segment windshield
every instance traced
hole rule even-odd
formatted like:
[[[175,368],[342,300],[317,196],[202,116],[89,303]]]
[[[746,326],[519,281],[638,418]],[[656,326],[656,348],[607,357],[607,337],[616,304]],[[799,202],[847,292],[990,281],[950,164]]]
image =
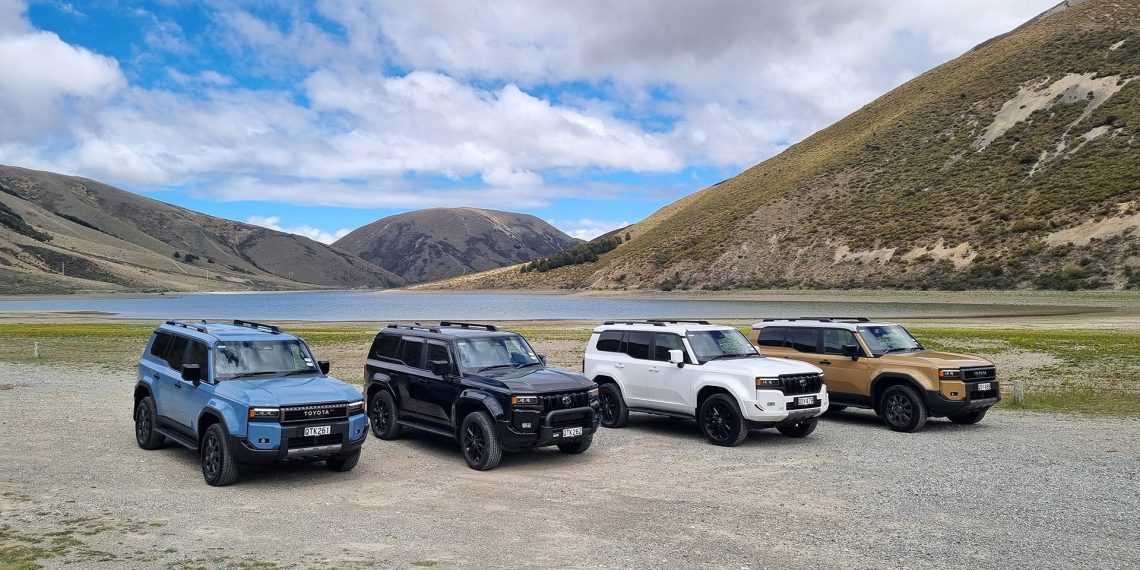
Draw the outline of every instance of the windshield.
[[[921,350],[922,346],[906,329],[898,325],[886,325],[882,326],[871,326],[859,327],[862,339],[872,353],[878,356],[890,352],[895,352]]]
[[[215,373],[219,379],[266,374],[283,375],[293,373],[319,373],[319,368],[304,343],[297,340],[267,340],[265,341],[227,341],[216,344]]]
[[[691,332],[686,333],[690,344],[699,361],[704,362],[719,358],[732,358],[754,356],[759,356],[755,349],[741,332],[735,329],[724,330]]]
[[[495,368],[513,368],[541,364],[541,360],[526,341],[518,335],[463,339],[457,341],[459,364],[462,371],[472,373]]]

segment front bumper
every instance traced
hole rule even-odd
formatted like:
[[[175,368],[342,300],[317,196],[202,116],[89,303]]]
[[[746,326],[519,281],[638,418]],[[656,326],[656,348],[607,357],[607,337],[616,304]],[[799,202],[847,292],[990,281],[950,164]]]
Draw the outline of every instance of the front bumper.
[[[961,400],[948,400],[937,390],[925,390],[926,405],[931,416],[948,416],[960,413],[990,408],[1001,400],[999,383],[995,379],[984,383],[991,384],[991,389],[986,391],[977,391],[977,383],[966,383],[966,397]]]
[[[367,436],[367,414],[357,414],[346,419],[330,422],[309,422],[297,425],[265,424],[251,423],[248,437],[228,435],[230,449],[238,464],[260,464],[290,461],[314,461],[352,454],[361,448]],[[315,425],[330,425],[330,434],[325,436],[304,436],[304,429]]]
[[[517,450],[554,445],[578,440],[591,436],[599,428],[599,419],[596,407],[592,402],[591,406],[551,411],[544,415],[539,426],[533,431],[519,430],[508,418],[497,422],[500,442],[506,450]],[[564,430],[582,427],[582,434],[568,437],[564,435]]]
[[[826,412],[829,406],[829,399],[826,387],[822,387],[818,393],[808,394],[785,395],[781,390],[755,390],[755,399],[742,401],[745,420],[753,427],[772,427],[783,424],[792,423],[819,416]],[[813,396],[814,400],[813,404],[803,405],[799,404],[799,399]]]

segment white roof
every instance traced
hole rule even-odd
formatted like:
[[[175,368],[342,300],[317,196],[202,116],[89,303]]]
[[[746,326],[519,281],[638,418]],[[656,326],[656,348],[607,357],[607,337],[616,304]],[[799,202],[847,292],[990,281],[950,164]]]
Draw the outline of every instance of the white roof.
[[[893,323],[867,320],[845,319],[840,318],[832,319],[819,318],[821,319],[788,318],[767,320],[753,323],[752,330],[772,326],[810,328],[839,328],[854,331],[859,327],[874,326],[897,326],[897,323]]]
[[[679,321],[675,322],[662,321],[657,323],[630,321],[615,321],[610,324],[598,325],[593,331],[598,333],[608,330],[642,331],[653,332],[669,332],[683,335],[688,332],[727,330],[738,330],[728,325],[700,324],[692,321],[688,322]]]

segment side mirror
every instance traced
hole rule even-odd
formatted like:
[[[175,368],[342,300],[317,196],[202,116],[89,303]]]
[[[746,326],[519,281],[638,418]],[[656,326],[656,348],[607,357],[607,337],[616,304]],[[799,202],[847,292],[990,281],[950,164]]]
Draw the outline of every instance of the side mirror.
[[[547,364],[547,358],[546,354],[537,354],[538,357],[544,366]]]
[[[430,362],[430,370],[434,376],[444,376],[450,374],[451,370],[450,362],[446,360],[434,360]]]
[[[186,381],[191,382],[196,385],[200,383],[202,378],[201,374],[202,370],[200,364],[184,364],[181,369],[181,378]]]
[[[680,368],[684,366],[684,354],[682,350],[678,349],[670,349],[669,352],[669,362],[675,364]]]
[[[843,346],[843,353],[854,361],[858,361],[860,352],[858,344],[848,344]]]
[[[331,368],[330,361],[326,360],[317,360],[318,367],[322,374],[328,374]]]

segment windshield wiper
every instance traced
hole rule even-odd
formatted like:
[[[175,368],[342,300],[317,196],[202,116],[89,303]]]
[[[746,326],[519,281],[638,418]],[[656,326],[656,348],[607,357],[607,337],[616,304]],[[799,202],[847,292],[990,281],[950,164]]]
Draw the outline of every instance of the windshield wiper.
[[[245,372],[236,374],[232,376],[228,377],[228,379],[236,379],[240,378],[258,376],[271,374],[276,375],[285,374],[280,371],[259,371],[257,372]]]
[[[710,357],[705,360],[706,362],[715,360],[723,358],[734,358],[745,357],[751,355],[748,353],[742,353],[738,354],[723,354],[715,355]]]
[[[528,363],[524,363],[514,364],[513,367],[516,368],[520,368],[528,366],[540,365],[542,363],[540,362],[526,362]]]
[[[303,374],[317,374],[319,370],[311,369],[305,369],[303,370],[295,370],[281,373],[281,376],[285,377]]]
[[[897,351],[909,351],[918,350],[918,348],[912,347],[896,347],[885,350],[882,354],[886,354]]]
[[[495,365],[485,366],[478,369],[477,372],[482,372],[488,370],[499,368],[508,367],[513,367],[513,364],[497,364]]]

